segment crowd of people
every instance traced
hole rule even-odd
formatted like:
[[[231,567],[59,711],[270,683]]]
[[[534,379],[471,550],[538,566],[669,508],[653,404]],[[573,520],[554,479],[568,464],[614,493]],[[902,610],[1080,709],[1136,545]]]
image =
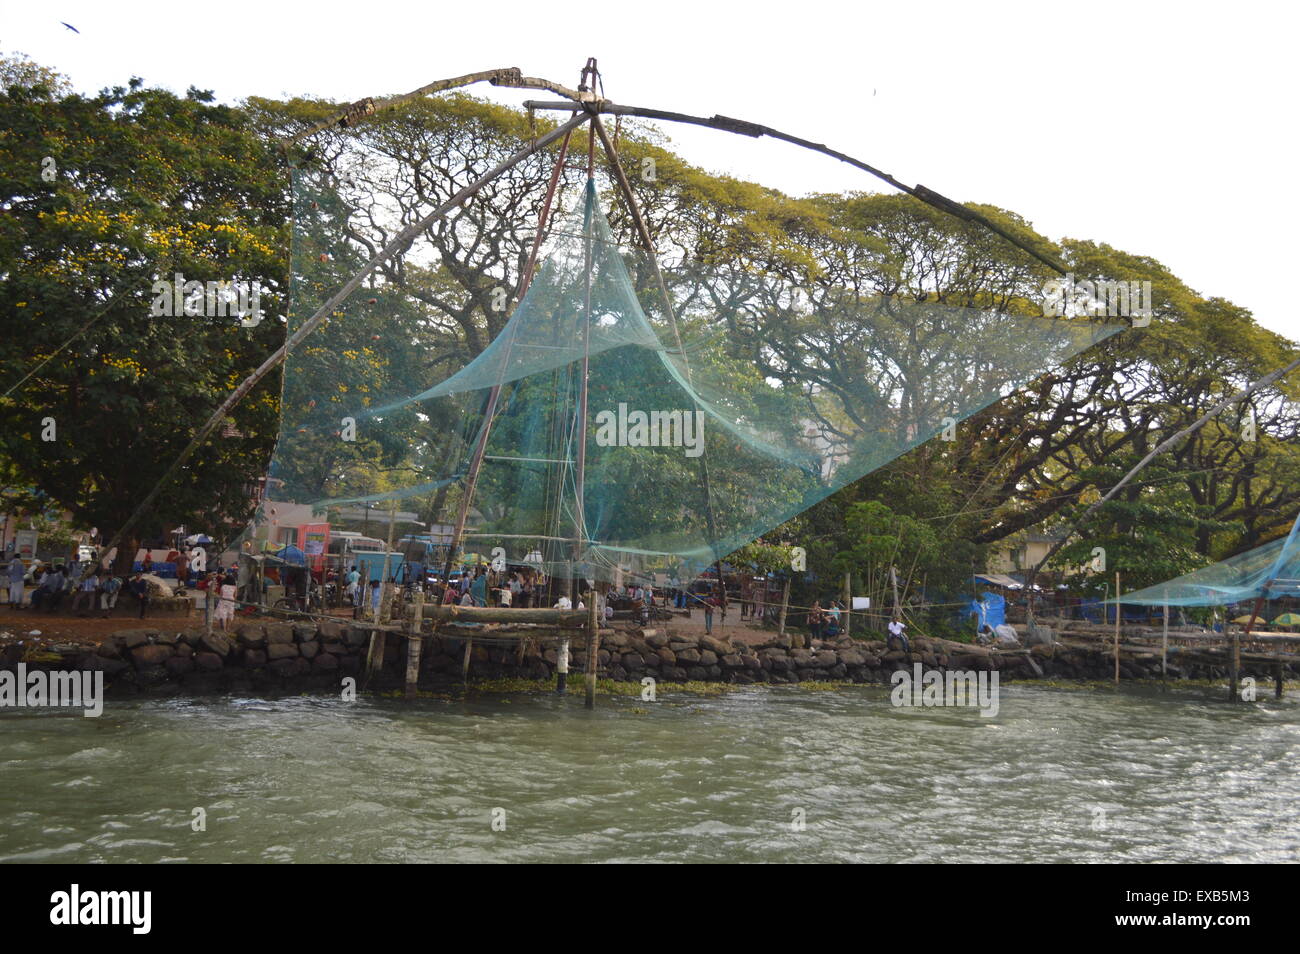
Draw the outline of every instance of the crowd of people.
[[[113,612],[122,592],[132,593],[139,602],[141,619],[145,614],[149,599],[148,583],[143,577],[143,571],[125,576],[116,576],[102,569],[84,564],[36,563],[29,572],[20,559],[12,559],[7,567],[8,601],[11,608],[54,613],[67,603],[67,610],[74,615],[87,616],[97,612],[106,618]],[[27,586],[29,578],[34,590],[28,595]]]
[[[141,619],[145,618],[151,602],[151,588],[148,576],[153,569],[153,562],[147,555],[139,570],[123,575],[116,575],[106,568],[88,563],[35,562],[29,571],[21,559],[12,559],[6,569],[8,603],[11,608],[51,614],[64,609],[70,614],[81,617],[97,614],[106,619],[113,614],[123,593],[128,593],[135,599]],[[198,590],[210,590],[217,599],[215,617],[224,630],[233,618],[236,605],[236,579],[234,571],[217,568],[200,575],[194,582]],[[181,579],[178,593],[183,593],[187,580],[193,580],[195,574],[188,573]]]

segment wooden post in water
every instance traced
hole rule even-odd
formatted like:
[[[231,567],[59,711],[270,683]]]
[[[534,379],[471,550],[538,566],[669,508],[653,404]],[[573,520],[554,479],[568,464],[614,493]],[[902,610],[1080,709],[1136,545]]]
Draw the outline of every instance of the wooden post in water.
[[[372,630],[367,659],[365,676],[367,684],[373,674],[382,670],[384,656],[386,645],[386,634],[378,630]]]
[[[1283,699],[1284,693],[1283,662],[1280,645],[1278,651],[1275,656],[1275,698],[1279,700]]]
[[[597,593],[593,590],[587,594],[588,605],[586,690],[585,707],[589,709],[594,708],[599,644],[599,614],[597,605],[598,601]]]
[[[787,572],[783,588],[782,600],[779,613],[778,630],[778,636],[785,636],[787,615],[791,586],[791,577]]]
[[[1169,606],[1167,602],[1164,605],[1164,610],[1162,630],[1162,649],[1161,662],[1162,688],[1167,688],[1167,660],[1169,629]]]
[[[407,662],[405,684],[405,695],[408,700],[416,697],[422,646],[422,636],[424,592],[420,589],[415,593],[413,611],[408,611],[407,624]]]
[[[560,641],[557,651],[557,694],[564,695],[567,689],[567,680],[570,650],[570,639],[565,635]]]
[[[1120,591],[1120,574],[1117,570],[1115,591],[1116,597],[1115,609],[1116,613],[1114,648],[1114,682],[1118,686],[1120,674],[1120,635],[1122,606],[1119,601]]]
[[[844,588],[843,592],[844,610],[842,615],[843,619],[843,635],[847,637],[851,635],[851,611],[852,607],[851,584],[851,571],[846,571],[844,578]]]
[[[1229,689],[1229,702],[1236,702],[1240,700],[1239,689],[1240,657],[1240,644],[1241,638],[1239,633],[1234,631],[1231,636],[1230,682]],[[1229,625],[1225,612],[1225,627]]]
[[[462,663],[462,681],[463,685],[467,685],[473,644],[473,639],[470,637],[465,639],[465,644]]]

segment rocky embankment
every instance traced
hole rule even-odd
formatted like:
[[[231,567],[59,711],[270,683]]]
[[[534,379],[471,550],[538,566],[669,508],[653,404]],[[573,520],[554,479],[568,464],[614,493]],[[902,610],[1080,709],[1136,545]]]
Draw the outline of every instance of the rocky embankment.
[[[878,640],[845,638],[820,642],[812,649],[796,648],[790,635],[754,647],[707,636],[692,636],[659,629],[603,630],[597,657],[600,677],[621,681],[639,681],[647,676],[666,682],[714,681],[738,684],[784,684],[810,681],[889,682],[892,672],[919,664],[927,669],[1000,672],[1002,681],[1043,678],[1112,679],[1114,658],[1103,648],[1054,645],[1006,651],[916,636],[908,656]],[[276,621],[245,621],[229,633],[178,632],[158,626],[119,632],[95,648],[68,649],[58,658],[27,659],[29,668],[100,670],[113,692],[174,691],[286,690],[337,687],[344,676],[360,676],[369,648],[370,630],[342,620],[300,625]],[[550,679],[559,661],[555,630],[538,630],[537,638],[506,642],[489,626],[450,625],[425,638],[420,667],[420,687],[435,688],[460,681],[466,640],[472,637],[470,679]],[[368,683],[372,689],[402,686],[406,668],[405,636],[389,633],[381,668]],[[1120,674],[1126,678],[1159,678],[1159,654],[1149,658],[1124,658]],[[1221,678],[1223,667],[1183,663],[1173,654],[1169,674],[1175,678]],[[586,658],[585,634],[575,630],[571,638],[570,673],[582,673]],[[7,648],[0,664],[9,669],[22,660],[15,646]]]

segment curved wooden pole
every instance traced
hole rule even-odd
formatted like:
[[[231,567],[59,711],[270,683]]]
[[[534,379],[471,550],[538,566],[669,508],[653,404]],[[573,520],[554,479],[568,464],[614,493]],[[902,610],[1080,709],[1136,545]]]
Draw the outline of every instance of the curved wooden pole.
[[[1068,274],[1065,266],[979,213],[920,184],[909,186],[891,175],[863,161],[830,147],[759,124],[720,115],[706,117],[642,107],[620,105],[603,100],[596,103],[582,104],[567,102],[525,101],[524,106],[529,109],[562,110],[593,110],[597,112],[697,125],[754,138],[766,136],[821,153],[865,171],[898,189],[941,211],[989,230],[1061,275]]]

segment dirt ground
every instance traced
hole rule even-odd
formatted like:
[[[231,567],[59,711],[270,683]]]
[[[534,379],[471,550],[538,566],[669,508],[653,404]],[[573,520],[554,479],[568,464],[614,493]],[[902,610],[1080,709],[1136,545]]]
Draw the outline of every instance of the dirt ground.
[[[97,645],[104,637],[121,631],[146,627],[158,627],[183,631],[200,630],[204,624],[201,616],[180,617],[148,616],[142,621],[134,612],[123,612],[119,607],[118,614],[106,620],[97,615],[84,617],[74,616],[62,610],[52,614],[28,609],[15,610],[7,604],[0,604],[0,646],[22,641],[27,645],[34,643],[48,646],[73,643]],[[775,630],[749,625],[749,620],[741,620],[738,608],[728,610],[724,621],[722,614],[714,612],[713,637],[739,644],[756,645],[774,638]],[[667,625],[672,631],[699,636],[705,633],[703,612],[694,611],[689,619],[677,614]],[[787,632],[798,639],[804,632],[788,626]],[[33,636],[31,631],[39,631],[39,636]],[[620,621],[619,628],[629,624]],[[243,617],[236,617],[236,625]]]
[[[202,618],[149,616],[142,620],[134,613],[120,613],[106,620],[98,615],[84,617],[74,616],[64,611],[49,613],[27,609],[15,610],[7,604],[0,605],[0,644],[19,640],[32,641],[48,645],[64,643],[98,644],[104,637],[120,631],[145,627],[175,627],[175,631],[185,631],[202,625]],[[39,631],[39,636],[33,636],[32,631]]]

